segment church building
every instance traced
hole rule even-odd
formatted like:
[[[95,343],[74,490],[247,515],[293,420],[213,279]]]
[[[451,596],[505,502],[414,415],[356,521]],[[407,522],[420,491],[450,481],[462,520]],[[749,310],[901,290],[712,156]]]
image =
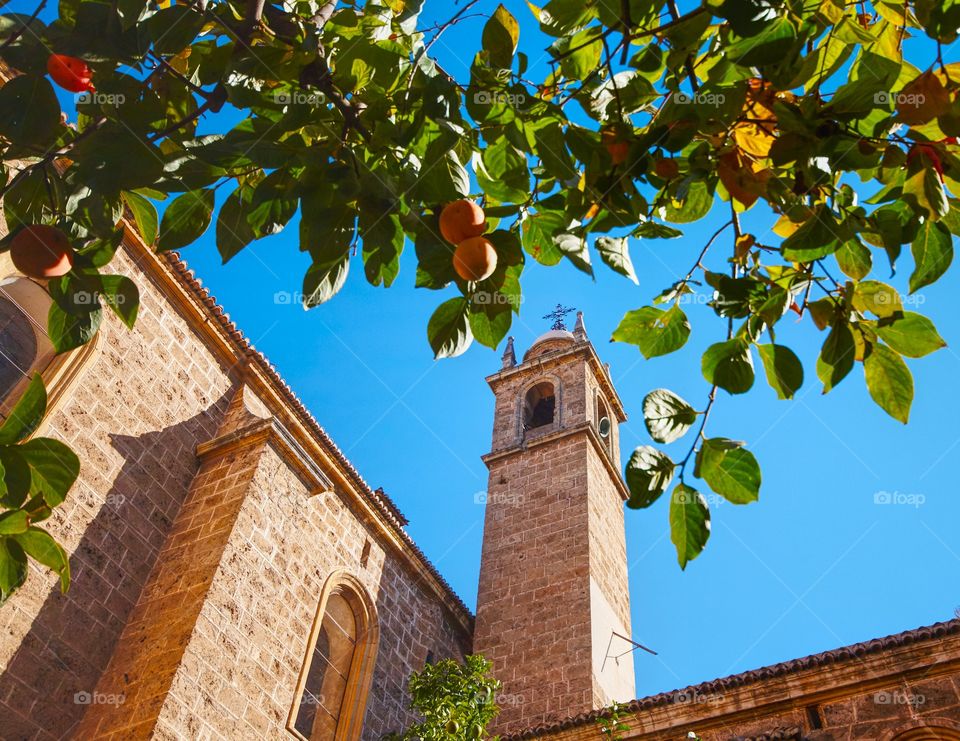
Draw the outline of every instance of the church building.
[[[110,268],[133,278],[141,290],[141,312],[133,331],[109,315],[96,339],[80,350],[56,357],[44,329],[49,298],[43,285],[16,274],[6,255],[0,256],[0,414],[6,414],[32,372],[42,373],[50,394],[50,412],[37,434],[61,439],[79,453],[81,477],[47,526],[70,554],[72,586],[61,595],[54,576],[32,563],[28,581],[0,610],[0,739],[309,739],[315,741],[373,741],[416,721],[409,708],[406,680],[428,662],[478,652],[491,659],[503,690],[494,731],[506,739],[600,740],[600,721],[614,702],[624,703],[621,739],[872,741],[960,740],[960,619],[636,700],[632,647],[619,436],[626,413],[580,316],[573,329],[548,330],[518,357],[510,340],[500,368],[486,379],[495,399],[491,447],[483,457],[490,474],[476,617],[472,614],[405,531],[406,520],[383,489],[370,486],[267,361],[245,338],[176,254],[157,255],[125,221],[126,239]]]

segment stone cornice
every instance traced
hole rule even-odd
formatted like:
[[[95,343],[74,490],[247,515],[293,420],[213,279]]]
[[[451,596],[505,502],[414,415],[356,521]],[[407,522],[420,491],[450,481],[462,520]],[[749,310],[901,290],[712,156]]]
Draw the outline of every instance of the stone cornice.
[[[481,456],[481,460],[490,468],[491,463],[520,454],[524,452],[552,442],[576,435],[584,434],[596,450],[603,464],[614,483],[623,500],[629,499],[629,491],[619,472],[614,465],[602,439],[592,423],[588,422],[583,422],[573,426],[560,428],[552,432],[523,440],[520,444],[494,451]]]

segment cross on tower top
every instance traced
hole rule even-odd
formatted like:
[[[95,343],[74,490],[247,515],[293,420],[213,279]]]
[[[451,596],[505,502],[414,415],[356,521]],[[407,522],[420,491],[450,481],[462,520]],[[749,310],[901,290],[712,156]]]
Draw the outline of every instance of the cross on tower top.
[[[551,327],[552,330],[565,330],[567,329],[563,318],[568,314],[574,312],[575,308],[565,307],[558,302],[555,309],[542,317],[545,319],[552,319],[553,323]]]

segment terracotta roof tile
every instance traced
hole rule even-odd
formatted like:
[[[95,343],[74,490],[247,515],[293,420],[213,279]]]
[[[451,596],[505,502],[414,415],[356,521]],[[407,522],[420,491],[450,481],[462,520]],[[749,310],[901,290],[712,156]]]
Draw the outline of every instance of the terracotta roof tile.
[[[817,668],[892,649],[960,634],[960,618],[941,622],[896,634],[859,643],[709,681],[699,684],[634,700],[621,706],[623,712],[636,713],[656,707],[673,704],[684,696],[712,694],[760,681],[785,676],[805,670]],[[502,736],[500,741],[517,741],[536,738],[541,735],[589,724],[608,713],[608,709],[581,714],[552,724],[542,725],[510,735]],[[757,741],[768,737],[758,736]],[[794,738],[786,735],[785,739]]]

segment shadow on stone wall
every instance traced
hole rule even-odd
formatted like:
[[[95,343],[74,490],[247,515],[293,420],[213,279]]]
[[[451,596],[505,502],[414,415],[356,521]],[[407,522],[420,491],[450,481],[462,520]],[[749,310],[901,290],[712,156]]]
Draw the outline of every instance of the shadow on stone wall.
[[[125,460],[94,519],[90,522],[70,560],[73,581],[67,595],[60,594],[59,583],[53,585],[24,639],[0,679],[0,738],[9,741],[21,739],[67,739],[91,701],[111,701],[117,698],[93,696],[97,683],[110,658],[130,612],[139,597],[199,466],[194,452],[196,444],[213,438],[226,408],[229,392],[216,401],[209,409],[170,427],[136,436],[110,434],[111,444]],[[68,518],[58,529],[63,534],[75,527]],[[10,610],[17,601],[16,596],[1,610]],[[79,482],[70,496],[82,496]],[[28,579],[38,579],[35,572]]]

